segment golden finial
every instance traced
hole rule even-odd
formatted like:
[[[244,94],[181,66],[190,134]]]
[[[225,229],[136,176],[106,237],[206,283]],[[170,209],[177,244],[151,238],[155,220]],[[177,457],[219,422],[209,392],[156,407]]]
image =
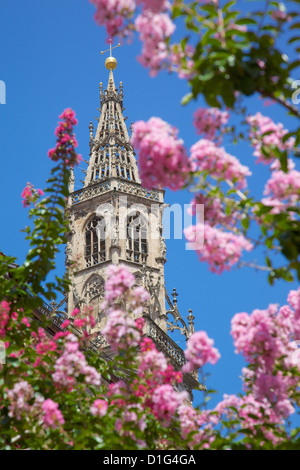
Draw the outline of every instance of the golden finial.
[[[119,43],[115,46],[112,47],[112,40],[109,40],[110,44],[110,48],[104,51],[101,51],[101,55],[102,54],[108,51],[110,52],[110,56],[105,60],[105,65],[108,70],[114,70],[117,66],[117,60],[113,57],[112,56],[112,49],[118,47],[122,45]]]

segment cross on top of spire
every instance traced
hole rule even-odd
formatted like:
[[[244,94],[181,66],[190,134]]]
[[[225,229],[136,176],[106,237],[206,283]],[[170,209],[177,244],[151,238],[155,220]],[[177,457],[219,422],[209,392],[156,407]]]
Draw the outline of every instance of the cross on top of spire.
[[[110,56],[105,60],[105,65],[108,70],[114,70],[117,66],[117,61],[112,55],[112,49],[122,46],[121,45],[119,42],[116,46],[112,46],[112,39],[109,39],[108,41],[110,46],[109,49],[105,50],[106,51],[101,51],[101,54],[105,54],[104,53],[109,51],[110,52]]]

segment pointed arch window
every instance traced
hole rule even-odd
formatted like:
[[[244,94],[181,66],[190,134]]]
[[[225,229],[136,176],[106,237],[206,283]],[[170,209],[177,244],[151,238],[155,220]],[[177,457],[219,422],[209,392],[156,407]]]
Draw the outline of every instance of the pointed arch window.
[[[127,259],[133,261],[140,263],[146,262],[148,254],[147,233],[147,226],[145,218],[140,215],[142,214],[138,213],[134,216],[129,216],[127,220]]]
[[[88,222],[85,232],[85,255],[86,267],[90,267],[99,263],[106,260],[106,232],[105,221],[103,217],[94,217]]]

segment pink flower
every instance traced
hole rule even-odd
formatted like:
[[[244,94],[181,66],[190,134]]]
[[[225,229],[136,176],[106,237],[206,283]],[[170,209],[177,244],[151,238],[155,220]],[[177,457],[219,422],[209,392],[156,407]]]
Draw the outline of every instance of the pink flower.
[[[202,193],[198,193],[191,202],[191,206],[188,210],[188,214],[200,216],[202,211],[204,211],[204,222],[209,224],[211,226],[216,226],[220,224],[228,227],[229,226],[236,227],[237,222],[240,216],[238,212],[233,209],[230,214],[226,214],[224,202],[218,197],[211,197],[206,195]]]
[[[90,408],[90,411],[93,416],[97,416],[102,417],[107,413],[108,405],[107,401],[106,401],[102,399],[96,399]]]
[[[183,372],[190,372],[195,369],[197,369],[209,362],[212,364],[216,363],[220,357],[220,355],[217,349],[213,347],[214,341],[207,336],[206,332],[202,331],[198,331],[192,335],[188,341],[187,345],[187,349],[185,351],[185,355],[187,362],[183,368]]]
[[[154,391],[152,397],[152,408],[154,413],[164,426],[169,426],[172,418],[175,414],[179,407],[187,398],[187,392],[177,393],[172,386],[168,384],[164,384],[157,387]]]
[[[123,295],[128,289],[134,286],[135,282],[135,278],[133,274],[129,272],[125,266],[121,265],[115,266],[117,265],[112,265],[107,269],[108,278],[105,284],[105,299],[109,301],[115,300],[119,297]]]
[[[10,316],[9,318],[10,309],[10,305],[7,301],[3,300],[0,303],[0,337],[4,337],[5,335],[5,330],[8,323]]]
[[[64,424],[65,421],[61,412],[58,408],[58,404],[54,402],[54,401],[50,399],[46,399],[42,404],[43,418],[44,425],[48,428],[50,428],[54,429]]]
[[[57,359],[54,367],[55,371],[52,375],[53,380],[58,387],[66,388],[68,390],[72,390],[76,383],[77,378],[81,375],[85,375],[85,382],[92,385],[99,386],[101,382],[101,376],[94,367],[89,366],[84,355],[79,349],[79,345],[78,338],[72,334],[68,334],[68,342],[66,342],[64,351],[61,356]]]
[[[145,319],[142,317],[138,318],[135,321],[136,326],[138,330],[142,333],[143,333],[143,329],[145,325]]]
[[[178,409],[178,413],[179,417],[182,436],[185,440],[186,439],[188,435],[192,432],[198,431],[200,426],[201,421],[199,413],[192,407],[190,405],[182,404]]]
[[[133,14],[135,10],[135,2],[132,0],[90,0],[97,8],[95,15],[96,22],[100,25],[105,25],[108,36],[123,35],[125,36],[128,32],[126,29],[126,20],[129,20]]]
[[[292,17],[290,15],[286,14],[288,13],[284,10],[279,9],[274,11],[271,14],[272,19],[273,19],[279,22],[286,22],[291,21]]]
[[[133,127],[132,145],[139,151],[139,164],[143,183],[147,188],[158,187],[168,187],[173,190],[180,189],[185,183],[189,169],[189,163],[183,141],[177,138],[178,131],[173,127],[159,118],[152,117],[148,122],[140,121],[136,122]]]
[[[22,415],[27,413],[30,409],[28,402],[32,399],[34,395],[34,391],[31,385],[25,380],[21,380],[21,381],[15,384],[12,390],[9,390],[7,393],[8,399],[10,403],[9,408],[9,416],[14,417],[18,420],[21,420]]]
[[[229,270],[231,266],[235,264],[240,260],[243,250],[249,251],[253,249],[253,245],[242,235],[237,235],[233,233],[224,231],[216,227],[212,227],[207,223],[202,224],[198,224],[184,229],[184,234],[187,240],[191,244],[191,248],[196,250],[200,260],[204,262],[208,262],[211,271],[220,274],[225,270]]]
[[[63,329],[67,328],[70,324],[70,322],[67,318],[61,325],[62,330]]]
[[[71,312],[71,316],[75,317],[76,316],[80,313],[80,310],[77,308],[76,308]]]
[[[21,195],[23,199],[22,204],[23,202],[23,207],[29,207],[32,202],[35,203],[38,198],[43,195],[44,195],[44,192],[40,189],[35,189],[32,184],[28,182]]]
[[[280,213],[286,210],[285,209],[299,206],[300,184],[300,172],[293,169],[293,162],[290,162],[287,173],[279,169],[273,171],[270,178],[265,185],[264,194],[269,197],[262,199],[262,203],[268,206],[273,206],[272,213]],[[279,162],[277,159],[275,163]]]
[[[192,58],[195,52],[195,48],[191,45],[187,43],[184,47],[181,43],[177,44],[173,44],[169,47],[172,49],[168,52],[168,61],[167,66],[171,72],[176,71],[180,79],[185,79],[189,80],[193,77],[195,73],[194,68],[194,62]]]
[[[21,321],[21,323],[23,323],[28,329],[30,326],[30,324],[27,318],[25,317],[23,317]]]
[[[150,75],[155,76],[162,67],[163,63],[168,59],[168,49],[165,41],[172,35],[175,29],[175,26],[168,14],[164,13],[155,13],[149,9],[146,9],[136,18],[135,23],[136,30],[140,33],[140,39],[143,43],[142,54],[138,59],[143,66],[150,68]]]
[[[227,179],[236,184],[239,189],[247,187],[247,182],[246,177],[251,175],[251,173],[247,167],[242,165],[237,158],[227,153],[224,148],[218,148],[212,141],[205,139],[201,139],[191,147],[191,156],[190,158],[194,171],[200,171],[207,172],[209,175],[218,179]]]
[[[261,162],[265,164],[271,163],[276,158],[273,152],[273,147],[277,148],[281,151],[290,151],[294,146],[295,142],[295,138],[290,138],[283,142],[283,138],[288,132],[281,123],[274,123],[271,118],[264,116],[259,112],[252,116],[248,116],[246,120],[250,127],[249,137],[254,148],[254,156],[258,157],[257,163]],[[266,147],[269,151],[269,156],[266,156],[262,151],[262,147]]]
[[[196,128],[198,134],[202,134],[206,139],[211,140],[215,139],[216,135],[218,131],[222,131],[222,127],[227,124],[229,117],[229,113],[225,111],[221,111],[217,108],[199,108],[194,114],[194,125]]]
[[[145,373],[147,374],[151,373],[154,377],[156,372],[160,374],[168,369],[168,363],[165,355],[161,352],[157,351],[155,347],[153,348],[142,352],[139,357],[139,366],[138,368],[139,374]]]
[[[74,320],[74,326],[78,328],[79,328],[83,327],[86,323],[86,321],[84,319],[78,318]]]
[[[136,3],[143,6],[145,10],[149,10],[155,13],[158,13],[167,9],[170,7],[168,0],[136,0]]]
[[[122,310],[114,310],[109,313],[107,321],[105,326],[101,332],[105,337],[113,350],[127,349],[129,347],[136,347],[139,343],[141,338],[141,334],[136,327],[135,321],[129,317],[128,313]]]
[[[63,121],[59,123],[55,131],[57,139],[56,148],[48,150],[48,157],[54,161],[63,160],[64,165],[73,167],[74,165],[79,163],[82,159],[81,155],[77,154],[75,151],[75,149],[78,145],[75,137],[73,133],[73,126],[77,124],[77,120],[75,117],[75,112],[69,108],[68,108],[59,116]]]
[[[77,125],[78,122],[76,118],[75,119],[76,114],[75,113],[71,108],[68,108],[63,111],[63,113],[58,117],[62,120],[66,120],[68,124],[69,123],[73,125]]]

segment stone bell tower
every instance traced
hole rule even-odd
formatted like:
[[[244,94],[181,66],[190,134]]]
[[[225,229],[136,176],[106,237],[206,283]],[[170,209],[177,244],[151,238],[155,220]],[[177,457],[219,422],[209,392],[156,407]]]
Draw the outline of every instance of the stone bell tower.
[[[107,90],[100,82],[100,117],[96,129],[90,122],[90,155],[82,188],[74,191],[74,174],[70,178],[68,210],[71,230],[66,250],[66,263],[75,262],[71,280],[72,284],[67,301],[67,311],[69,315],[76,307],[82,308],[86,305],[93,305],[96,324],[95,331],[99,332],[95,341],[97,347],[103,345],[101,330],[105,323],[105,314],[100,307],[103,296],[107,267],[111,264],[124,264],[135,276],[137,285],[142,285],[150,292],[150,300],[144,311],[144,317],[146,321],[146,334],[154,340],[158,347],[168,355],[175,367],[182,366],[185,362],[182,349],[168,336],[167,331],[177,329],[187,337],[194,331],[192,312],[188,315],[188,326],[178,313],[175,288],[172,301],[165,291],[164,266],[166,259],[166,245],[163,237],[162,216],[164,205],[164,191],[160,189],[146,190],[141,184],[134,151],[125,122],[127,118],[123,117],[123,87],[121,81],[118,90],[115,85],[113,73],[118,61],[110,55],[105,63],[109,76]],[[171,313],[174,321],[168,321]],[[190,377],[190,388],[194,379]]]

